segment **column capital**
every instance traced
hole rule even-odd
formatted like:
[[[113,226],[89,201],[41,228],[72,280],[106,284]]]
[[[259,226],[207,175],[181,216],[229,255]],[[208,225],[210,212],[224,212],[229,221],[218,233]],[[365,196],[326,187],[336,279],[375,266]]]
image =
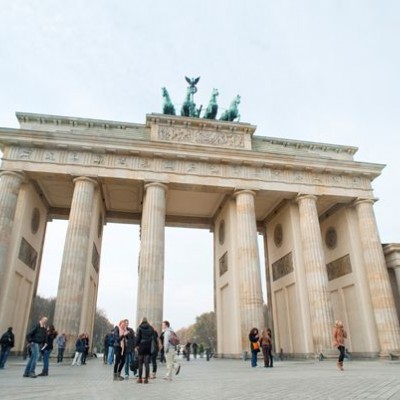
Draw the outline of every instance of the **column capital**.
[[[4,170],[0,172],[0,177],[5,176],[12,176],[17,178],[21,180],[22,182],[26,180],[26,175],[21,171],[16,171]]]
[[[160,182],[149,182],[144,185],[146,192],[149,187],[159,187],[165,190],[166,192],[168,189],[168,185],[164,183]]]
[[[243,194],[249,194],[253,196],[254,197],[256,196],[256,192],[254,190],[246,189],[236,189],[233,194],[234,199],[235,198],[240,195]]]
[[[318,199],[318,195],[308,194],[299,193],[295,198],[295,200],[298,204],[301,200],[307,199],[311,199],[315,201],[315,203]]]
[[[378,198],[358,198],[354,200],[352,204],[353,206],[357,206],[361,204],[369,204],[373,205],[377,200],[378,202]]]
[[[84,176],[80,176],[73,179],[74,184],[75,184],[80,181],[83,181],[91,183],[96,186],[98,186],[98,181],[92,178]]]

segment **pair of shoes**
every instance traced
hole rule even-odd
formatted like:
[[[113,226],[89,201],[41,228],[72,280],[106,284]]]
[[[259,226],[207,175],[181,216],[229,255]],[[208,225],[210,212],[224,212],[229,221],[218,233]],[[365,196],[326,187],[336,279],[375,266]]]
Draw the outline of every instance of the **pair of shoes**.
[[[148,384],[149,382],[148,383],[148,378],[144,378],[143,382],[144,384]]]
[[[48,376],[48,373],[46,372],[41,372],[41,373],[36,376]]]
[[[143,383],[142,377],[141,379],[140,376],[137,380],[137,383]]]
[[[178,375],[180,371],[181,367],[181,366],[179,363],[178,366],[176,370],[175,375]]]

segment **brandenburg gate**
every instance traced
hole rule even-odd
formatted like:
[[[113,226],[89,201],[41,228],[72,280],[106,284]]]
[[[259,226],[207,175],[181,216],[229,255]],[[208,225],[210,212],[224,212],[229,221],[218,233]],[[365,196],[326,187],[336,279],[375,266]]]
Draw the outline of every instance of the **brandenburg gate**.
[[[382,171],[383,165],[354,161],[355,147],[255,136],[256,127],[252,124],[150,113],[143,124],[24,113],[17,113],[20,129],[0,128],[0,143],[3,154],[0,183],[0,332],[13,325],[16,336],[16,351],[23,349],[29,314],[37,286],[47,222],[56,218],[69,219],[57,294],[54,324],[59,332],[66,332],[72,348],[78,333],[92,333],[98,288],[103,228],[106,222],[141,224],[137,318],[145,316],[159,329],[163,320],[165,227],[172,226],[210,229],[214,236],[214,298],[218,334],[217,353],[222,357],[239,357],[248,347],[248,333],[252,327],[264,328],[264,320],[260,263],[266,269],[269,319],[276,347],[293,356],[308,357],[332,352],[331,331],[335,319],[342,319],[348,330],[347,347],[351,353],[372,357],[383,356],[400,351],[398,283],[400,279],[400,245],[381,245],[373,208],[375,200],[371,183]],[[264,236],[265,260],[259,260],[258,233]],[[132,273],[138,268],[134,259]]]

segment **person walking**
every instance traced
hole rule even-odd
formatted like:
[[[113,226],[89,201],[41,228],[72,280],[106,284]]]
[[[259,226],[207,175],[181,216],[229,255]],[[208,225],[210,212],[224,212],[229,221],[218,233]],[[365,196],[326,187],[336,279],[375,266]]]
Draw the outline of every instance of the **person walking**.
[[[251,367],[257,367],[257,355],[260,350],[259,339],[259,332],[257,328],[252,328],[249,334],[250,347],[251,355]]]
[[[81,363],[82,353],[83,353],[85,349],[84,338],[84,334],[80,334],[77,339],[75,347],[75,355],[71,365],[81,365]]]
[[[36,364],[39,356],[40,348],[44,345],[46,338],[46,330],[48,319],[47,317],[42,317],[39,321],[28,333],[26,337],[30,351],[30,356],[25,368],[24,372],[23,377],[27,377],[36,378],[37,376],[35,373]]]
[[[50,325],[48,329],[47,330],[45,342],[41,350],[41,351],[43,355],[43,367],[42,372],[37,376],[48,376],[49,366],[50,355],[53,349],[53,344],[54,340],[57,336],[58,333],[55,329],[54,325]]]
[[[135,348],[136,340],[135,333],[133,329],[129,327],[129,320],[127,319],[125,320],[126,324],[126,328],[128,332],[126,336],[125,369],[125,379],[129,379],[129,375],[130,369],[134,364],[135,356]],[[137,370],[136,372],[136,369],[132,371],[132,372],[135,377]]]
[[[268,333],[267,329],[263,329],[262,333],[261,334],[260,343],[263,356],[264,364],[265,368],[269,367],[269,346],[271,343],[271,339]]]
[[[124,366],[125,362],[126,349],[127,345],[126,341],[126,337],[128,334],[126,320],[121,320],[118,326],[115,327],[113,335],[114,339],[114,350],[115,358],[113,372],[113,381],[121,381],[125,379],[121,376],[121,372]]]
[[[162,325],[163,333],[163,346],[164,352],[166,359],[166,375],[163,380],[172,381],[172,372],[175,371],[175,375],[179,374],[181,368],[180,364],[175,362],[176,345],[171,343],[171,338],[173,334],[173,331],[170,325],[169,321],[163,321]]]
[[[15,339],[14,334],[12,331],[13,327],[9,327],[5,333],[1,336],[0,341],[1,348],[0,359],[0,369],[4,369],[6,363],[10,352],[12,347],[14,347],[14,343]]]
[[[57,338],[56,341],[58,349],[57,359],[57,363],[62,363],[65,349],[66,348],[67,338],[65,333],[61,333]]]
[[[151,345],[152,339],[154,335],[154,331],[148,322],[147,318],[143,317],[142,321],[137,330],[137,339],[136,346],[138,350],[139,366],[139,375],[136,383],[148,383],[150,372],[150,367]],[[143,369],[143,364],[145,368],[145,376],[142,380]]]
[[[344,342],[346,337],[347,339],[347,333],[344,328],[343,324],[340,320],[336,320],[335,325],[333,329],[333,346],[337,348],[339,351],[339,355],[338,359],[337,364],[338,369],[342,371],[344,370],[343,366],[343,362],[345,355],[345,349]]]

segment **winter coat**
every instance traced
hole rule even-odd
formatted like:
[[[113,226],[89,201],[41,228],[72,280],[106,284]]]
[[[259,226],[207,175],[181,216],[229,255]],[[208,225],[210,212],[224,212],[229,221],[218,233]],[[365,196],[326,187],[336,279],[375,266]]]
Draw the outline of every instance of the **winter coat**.
[[[138,354],[141,355],[150,355],[151,353],[151,341],[153,340],[154,334],[154,330],[148,323],[144,322],[145,323],[141,323],[137,330],[136,345],[138,348]]]
[[[10,348],[14,347],[14,335],[11,330],[7,330],[1,337],[0,342],[2,348]]]
[[[333,330],[333,346],[336,347],[340,346],[344,346],[344,341],[346,337],[347,339],[347,334],[343,327],[335,327]]]
[[[37,324],[30,330],[26,337],[27,341],[30,343],[36,343],[41,345],[45,343],[46,339],[46,336],[47,332],[45,327],[41,327],[41,325]]]

